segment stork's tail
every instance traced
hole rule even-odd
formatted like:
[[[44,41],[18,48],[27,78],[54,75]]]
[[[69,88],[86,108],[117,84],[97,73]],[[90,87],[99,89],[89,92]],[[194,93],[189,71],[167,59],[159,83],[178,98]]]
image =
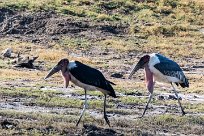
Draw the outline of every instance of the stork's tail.
[[[115,95],[115,91],[112,91],[109,95],[115,98],[117,98],[116,93]]]
[[[111,84],[115,85],[117,85],[112,82],[107,80],[106,84],[106,88],[108,92],[109,95],[115,98],[117,97],[113,88],[111,85]]]
[[[186,88],[184,87],[189,87],[189,83],[187,78],[186,77],[183,79],[183,83],[179,83],[181,87]]]
[[[116,85],[116,84],[108,80],[107,80],[110,84],[115,85]]]

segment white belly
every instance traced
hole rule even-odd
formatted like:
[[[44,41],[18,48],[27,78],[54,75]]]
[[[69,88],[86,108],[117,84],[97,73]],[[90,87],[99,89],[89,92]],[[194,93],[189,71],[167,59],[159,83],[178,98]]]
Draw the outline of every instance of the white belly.
[[[78,80],[70,73],[71,81],[71,82],[80,87],[90,91],[97,90],[97,87],[89,85],[83,83]]]
[[[153,67],[149,67],[150,71],[153,73],[154,81],[165,82],[169,82],[166,77],[165,75],[164,75],[159,71],[155,68]]]
[[[150,68],[150,69],[153,74],[154,78],[155,81],[162,82],[170,83],[173,82],[178,82],[179,84],[180,80],[178,78],[169,76],[163,75],[160,71],[153,67]]]

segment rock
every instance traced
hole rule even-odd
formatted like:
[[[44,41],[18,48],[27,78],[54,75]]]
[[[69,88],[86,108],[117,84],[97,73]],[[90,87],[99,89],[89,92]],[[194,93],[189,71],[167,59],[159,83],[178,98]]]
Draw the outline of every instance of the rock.
[[[199,30],[203,35],[204,33],[204,28],[202,28]]]
[[[160,100],[177,100],[177,97],[175,95],[171,94],[169,95],[160,95],[157,97],[159,101]],[[181,96],[180,98],[179,96],[179,100],[182,100]]]
[[[13,128],[17,126],[17,124],[12,121],[7,120],[3,120],[1,123],[2,128],[5,129],[9,129]]]
[[[3,50],[1,53],[3,57],[11,57],[12,49],[10,48],[6,48],[8,49]]]
[[[52,36],[52,38],[51,36],[52,40],[58,40],[60,39],[56,36]]]
[[[158,98],[158,100],[166,100],[168,98],[162,95],[159,95]]]
[[[108,53],[107,52],[103,52],[103,53],[100,54],[102,55],[108,55]]]
[[[196,66],[192,66],[192,68],[204,68],[204,66],[202,65],[198,65]]]
[[[125,95],[129,95],[138,96],[142,96],[142,93],[137,91],[135,92],[125,92]]]
[[[15,65],[13,66],[16,67],[23,67],[31,69],[37,68],[33,65],[34,61],[38,58],[38,56],[36,57],[32,57],[31,60],[28,56],[26,59],[19,62]]]
[[[118,78],[122,78],[124,76],[122,74],[118,73],[114,73],[110,76],[113,77]]]
[[[169,94],[168,99],[174,100],[177,100],[177,97],[174,95],[170,95]],[[182,100],[181,96],[180,98],[179,96],[179,100]]]

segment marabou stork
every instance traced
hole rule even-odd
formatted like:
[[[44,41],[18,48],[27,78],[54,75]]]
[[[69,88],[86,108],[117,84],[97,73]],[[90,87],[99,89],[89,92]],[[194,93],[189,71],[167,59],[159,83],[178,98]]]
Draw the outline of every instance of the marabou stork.
[[[189,87],[189,83],[182,70],[177,63],[162,55],[157,53],[155,53],[148,55],[144,55],[135,66],[132,70],[128,78],[130,79],[134,73],[140,69],[142,69],[144,68],[146,84],[147,89],[149,92],[150,93],[148,102],[147,103],[143,113],[141,117],[143,117],[153,96],[153,92],[155,81],[170,83],[171,83],[172,86],[182,112],[182,115],[186,115],[185,114],[183,107],[182,107],[178,97],[178,94],[173,84],[174,82],[177,86],[179,85],[184,88],[187,87]]]
[[[62,75],[62,76],[64,79],[65,87],[67,88],[69,84],[69,81],[73,82],[76,85],[84,89],[85,91],[85,100],[81,114],[76,126],[78,126],[83,115],[87,107],[87,91],[90,90],[97,90],[101,91],[104,95],[105,96],[104,101],[104,118],[107,124],[110,126],[110,123],[107,117],[106,112],[106,96],[109,95],[115,98],[116,98],[116,95],[114,90],[112,86],[110,84],[115,85],[115,84],[107,80],[99,70],[92,68],[78,61],[70,61],[70,63],[68,59],[61,59],[55,67],[53,67],[45,78],[46,79],[53,75],[54,74],[59,71],[61,71]]]

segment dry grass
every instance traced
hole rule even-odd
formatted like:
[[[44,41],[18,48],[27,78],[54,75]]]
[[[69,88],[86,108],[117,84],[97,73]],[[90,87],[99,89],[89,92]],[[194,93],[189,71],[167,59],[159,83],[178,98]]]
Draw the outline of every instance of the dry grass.
[[[202,52],[204,51],[203,49],[204,46],[203,41],[201,38],[193,37],[171,37],[167,38],[163,37],[151,36],[148,41],[149,41],[146,45],[144,50],[145,50],[148,52],[159,52],[167,56],[171,56],[177,58],[181,57],[181,55],[184,59],[185,57],[202,58],[204,57]]]
[[[38,53],[39,57],[39,59],[49,61],[54,62],[58,61],[63,58],[67,58],[69,57],[67,52],[63,50],[57,49],[59,50],[53,49],[37,49],[36,52]]]
[[[204,7],[204,1],[202,0],[183,0],[181,1],[187,3],[191,2],[195,2],[196,4],[201,6]]]
[[[44,75],[44,73],[40,71],[23,71],[12,69],[0,69],[0,75],[1,79],[5,79],[3,78],[8,79],[29,79],[33,80],[35,79],[39,79],[39,77],[43,77]]]

